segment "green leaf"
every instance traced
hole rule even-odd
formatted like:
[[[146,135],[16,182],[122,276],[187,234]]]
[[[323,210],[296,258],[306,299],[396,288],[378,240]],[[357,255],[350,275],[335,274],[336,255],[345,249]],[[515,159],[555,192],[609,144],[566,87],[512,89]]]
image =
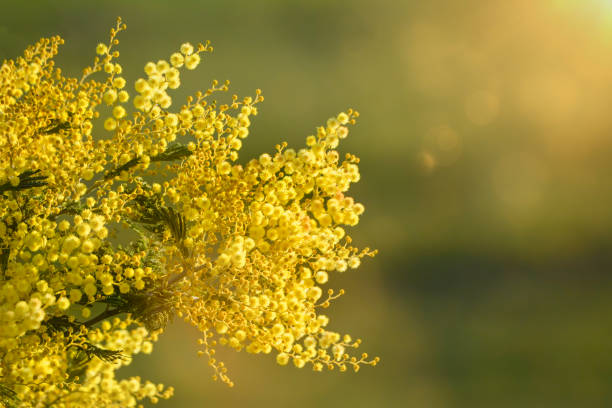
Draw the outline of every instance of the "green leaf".
[[[1,185],[0,186],[0,194],[9,191],[19,191],[35,187],[41,187],[47,185],[47,182],[43,181],[48,177],[40,175],[36,175],[40,173],[40,170],[27,170],[19,175],[20,182],[17,186],[13,186],[9,181]]]
[[[151,157],[151,162],[164,161],[169,161],[178,160],[182,159],[191,155],[193,153],[185,145],[177,144],[173,144],[168,146],[166,150],[158,155]]]

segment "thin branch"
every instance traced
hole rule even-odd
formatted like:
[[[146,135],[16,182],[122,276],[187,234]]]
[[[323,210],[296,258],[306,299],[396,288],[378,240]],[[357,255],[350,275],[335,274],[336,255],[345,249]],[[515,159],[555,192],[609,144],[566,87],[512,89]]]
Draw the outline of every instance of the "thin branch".
[[[188,271],[184,270],[180,273],[172,276],[168,279],[168,285],[170,286],[174,284],[182,279],[187,276],[187,272]],[[204,264],[197,267],[194,267],[192,271],[194,273],[206,268],[206,264]]]
[[[91,319],[81,324],[87,327],[90,327],[99,322],[109,317],[114,316],[118,314],[124,313],[126,311],[122,308],[117,308],[113,309],[108,309],[103,312],[94,318]]]

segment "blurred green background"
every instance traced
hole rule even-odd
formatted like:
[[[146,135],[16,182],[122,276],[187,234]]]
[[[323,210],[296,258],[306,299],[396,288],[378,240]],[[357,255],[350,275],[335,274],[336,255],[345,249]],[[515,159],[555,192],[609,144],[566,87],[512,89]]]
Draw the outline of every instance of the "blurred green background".
[[[129,27],[120,37],[121,60],[128,80],[139,78],[145,61],[167,58],[182,42],[211,40],[216,50],[197,71],[186,74],[175,101],[206,87],[212,79],[232,80],[232,91],[244,96],[261,87],[266,98],[244,147],[243,158],[271,150],[281,139],[296,147],[330,116],[354,106],[362,116],[341,149],[362,157],[362,181],[351,191],[368,209],[353,234],[358,244],[379,248],[380,254],[353,273],[331,278],[331,285],[348,289],[330,311],[334,328],[364,338],[363,349],[381,357],[381,365],[352,374],[322,373],[277,366],[271,357],[220,350],[236,385],[233,390],[212,381],[205,361],[195,358],[197,333],[178,321],[169,327],[151,356],[140,356],[120,374],[135,375],[174,386],[177,396],[158,405],[165,407],[243,406],[340,407],[612,407],[612,188],[612,0],[524,0],[502,1],[471,0],[239,1],[58,1],[3,2],[0,18],[0,59],[11,58],[42,36],[59,34],[66,39],[57,63],[75,76],[93,57],[95,44],[107,40],[108,30],[120,14]]]

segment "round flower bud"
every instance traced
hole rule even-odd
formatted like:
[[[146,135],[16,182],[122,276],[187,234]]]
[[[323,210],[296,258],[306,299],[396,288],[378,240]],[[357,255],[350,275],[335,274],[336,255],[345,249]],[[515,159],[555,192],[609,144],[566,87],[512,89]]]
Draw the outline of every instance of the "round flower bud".
[[[293,361],[294,365],[298,368],[303,368],[305,365],[306,361],[303,359],[299,357],[294,357]]]
[[[79,238],[78,238],[74,235],[69,235],[64,241],[62,248],[62,251],[68,254],[78,247],[79,246],[81,242]]]
[[[102,43],[101,43],[97,45],[96,49],[96,53],[99,55],[103,55],[107,53],[108,49],[106,45]]]
[[[120,89],[125,87],[126,82],[124,78],[120,77],[115,77],[112,83],[114,87]]]
[[[200,61],[200,56],[197,54],[193,54],[188,56],[185,58],[185,67],[190,70],[194,69],[199,65]]]
[[[133,103],[135,108],[141,110],[145,110],[147,101],[142,95],[136,95],[138,96],[134,97]]]
[[[83,242],[81,249],[83,253],[89,253],[93,252],[94,248],[94,243],[89,239],[88,239]]]
[[[137,92],[142,93],[146,90],[150,88],[149,84],[148,83],[145,79],[141,78],[137,80],[136,81],[134,87]]]
[[[156,64],[155,64],[152,62],[147,62],[149,63],[145,64],[144,70],[147,75],[152,75],[157,72]]]
[[[357,268],[360,264],[360,260],[359,257],[354,256],[348,259],[348,266],[353,269]]]
[[[71,301],[75,303],[79,301],[82,297],[82,292],[78,289],[71,289],[69,293],[70,299]]]
[[[176,114],[170,113],[166,116],[165,120],[165,124],[170,127],[176,127],[178,124],[178,117]]]
[[[220,165],[219,163],[218,170],[219,174],[224,175],[230,174],[232,166],[227,161],[223,161]]]
[[[171,54],[170,61],[173,67],[180,67],[183,65],[184,61],[184,57],[182,54],[178,53]]]
[[[156,65],[157,71],[158,73],[164,74],[169,68],[170,70],[170,65],[167,61],[163,60],[161,60],[157,62],[157,67]]]
[[[91,180],[92,179],[94,175],[94,171],[93,170],[88,168],[89,169],[85,169],[82,174],[83,179],[87,180]]]
[[[115,130],[117,126],[117,122],[114,118],[110,117],[106,119],[104,123],[104,127],[107,131],[111,131]]]
[[[104,93],[103,98],[104,102],[109,105],[113,104],[116,100],[117,98],[117,94],[116,90],[112,89],[110,89]]]
[[[88,283],[84,286],[83,291],[84,291],[86,295],[91,296],[95,295],[95,294],[97,291],[97,287],[92,283]]]
[[[182,44],[180,48],[181,53],[185,55],[189,55],[193,53],[194,48],[193,47],[189,42]]]
[[[63,297],[60,297],[56,304],[60,310],[66,310],[70,306],[70,302],[67,298],[62,296]]]
[[[119,102],[124,103],[128,101],[129,99],[129,94],[127,91],[123,90],[118,93],[118,98]]]
[[[276,358],[277,363],[280,365],[286,365],[289,361],[289,355],[285,353],[279,353]]]
[[[325,284],[328,280],[328,276],[327,272],[323,271],[320,271],[315,274],[315,279],[317,283],[321,284]]]
[[[85,222],[83,222],[77,226],[77,234],[82,237],[87,237],[89,234],[91,230],[91,228],[89,224]]]
[[[215,325],[215,331],[216,329],[217,333],[222,334],[226,333],[228,330],[228,325],[224,322],[217,322]]]
[[[116,119],[120,119],[124,117],[126,114],[125,108],[122,106],[118,105],[113,108],[113,115]]]

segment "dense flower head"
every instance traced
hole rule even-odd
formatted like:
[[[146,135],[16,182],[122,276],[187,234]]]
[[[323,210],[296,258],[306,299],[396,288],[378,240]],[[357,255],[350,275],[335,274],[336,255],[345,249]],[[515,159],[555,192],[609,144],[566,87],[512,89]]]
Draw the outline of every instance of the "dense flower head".
[[[145,63],[144,76],[128,86],[118,61],[117,34],[126,28],[120,19],[111,31],[109,44],[98,44],[93,65],[78,79],[64,76],[52,61],[63,41],[58,37],[44,39],[27,49],[23,57],[1,63],[0,74],[0,403],[22,406],[136,406],[141,399],[169,398],[173,389],[134,378],[116,380],[114,371],[130,362],[135,353],[149,353],[168,320],[178,315],[201,331],[201,355],[207,356],[217,378],[232,386],[225,365],[215,359],[215,346],[222,345],[252,353],[275,354],[278,364],[310,365],[315,371],[337,368],[342,371],[378,362],[364,354],[354,357],[347,351],[361,342],[331,330],[324,309],[343,292],[327,288],[334,275],[358,267],[362,258],[376,252],[353,247],[345,229],[358,223],[365,207],[347,195],[350,185],[359,180],[358,159],[350,153],[343,157],[335,150],[359,114],[352,110],[338,114],[306,138],[305,147],[295,150],[283,142],[273,151],[241,164],[237,157],[263,97],[258,89],[252,97],[233,96],[226,105],[211,100],[211,94],[228,90],[229,83],[212,82],[210,88],[187,99],[186,103],[174,109],[171,91],[179,87],[182,69],[196,69],[204,53],[213,51],[210,44],[184,44],[166,60]],[[126,229],[138,237],[122,246]]]

